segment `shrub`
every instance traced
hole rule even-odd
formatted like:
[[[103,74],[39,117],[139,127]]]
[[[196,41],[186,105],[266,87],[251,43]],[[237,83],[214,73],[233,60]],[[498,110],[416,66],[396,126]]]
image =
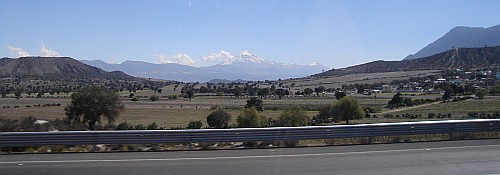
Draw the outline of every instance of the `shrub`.
[[[118,124],[115,129],[116,130],[133,130],[134,128],[134,126],[126,122],[121,122],[123,123]]]
[[[196,120],[198,121],[190,121],[188,124],[187,129],[201,129],[203,125],[202,121],[200,120]]]
[[[315,117],[313,119],[313,123],[315,124],[328,123],[332,121],[333,115],[332,116],[333,105],[327,105],[320,107],[319,112],[319,114]]]
[[[292,107],[283,111],[280,115],[278,119],[278,123],[282,126],[305,126],[308,124],[309,120],[309,118],[306,113],[303,109],[296,105],[293,105]]]
[[[437,115],[434,113],[429,113],[428,116],[429,120],[431,118],[433,118]]]
[[[245,108],[250,108],[254,107],[257,111],[263,111],[263,101],[257,98],[257,97],[253,97],[246,101],[248,103],[245,106]]]
[[[130,100],[133,101],[139,101],[139,97],[135,96]]]
[[[152,101],[156,101],[159,100],[159,96],[155,95],[151,95],[153,96],[150,96],[150,100]]]
[[[158,125],[155,123],[157,122],[153,122],[153,123],[147,125],[147,130],[157,130],[158,129]]]
[[[138,125],[135,125],[134,129],[137,130],[144,130],[147,128],[145,126],[141,124],[136,124]]]
[[[237,123],[238,127],[243,128],[249,128],[264,127],[268,125],[268,120],[263,116],[253,107],[252,108],[248,108],[241,110],[241,112],[239,116],[237,118]]]

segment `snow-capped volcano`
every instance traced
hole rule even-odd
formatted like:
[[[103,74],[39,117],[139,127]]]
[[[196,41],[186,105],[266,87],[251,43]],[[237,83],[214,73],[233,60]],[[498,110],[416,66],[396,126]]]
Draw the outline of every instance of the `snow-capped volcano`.
[[[331,68],[318,63],[314,63],[307,65],[299,65],[291,63],[286,64],[270,61],[268,61],[261,57],[253,54],[249,50],[244,50],[236,56],[231,57],[218,64],[205,67],[197,67],[175,64],[156,64],[134,61],[127,61],[123,63],[111,65],[100,61],[83,61],[83,62],[93,66],[99,67],[109,71],[120,70],[128,74],[140,77],[144,77],[162,79],[166,79],[189,82],[207,82],[213,79],[222,79],[233,80],[237,79],[257,81],[258,80],[271,80],[303,77],[322,72]]]
[[[268,64],[273,63],[267,61],[263,58],[259,56],[253,54],[248,50],[244,50],[236,56],[233,57],[223,62],[222,65],[230,65],[236,63],[255,63],[253,64],[268,63]]]

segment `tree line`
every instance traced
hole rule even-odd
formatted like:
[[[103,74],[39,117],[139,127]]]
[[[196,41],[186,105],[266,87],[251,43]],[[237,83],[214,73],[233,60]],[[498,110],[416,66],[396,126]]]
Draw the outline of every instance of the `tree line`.
[[[262,113],[264,104],[262,100],[257,97],[253,97],[248,99],[244,109],[242,109],[237,117],[237,122],[236,126],[231,126],[230,123],[232,117],[225,109],[219,108],[214,110],[207,118],[208,128],[250,127],[266,127],[289,126],[298,126],[315,125],[335,121],[344,121],[348,124],[349,120],[360,119],[365,115],[363,110],[355,98],[345,96],[333,104],[324,107],[318,116],[311,118],[307,115],[306,111],[296,104],[292,106],[282,112],[277,119],[269,118],[264,117]],[[71,102],[64,108],[66,116],[63,121],[68,125],[84,125],[90,130],[94,130],[97,124],[101,122],[102,118],[106,118],[108,128],[114,126],[114,122],[124,108],[124,106],[116,92],[102,87],[87,87],[71,95]],[[188,124],[188,128],[194,129],[202,127],[201,121],[193,121]]]

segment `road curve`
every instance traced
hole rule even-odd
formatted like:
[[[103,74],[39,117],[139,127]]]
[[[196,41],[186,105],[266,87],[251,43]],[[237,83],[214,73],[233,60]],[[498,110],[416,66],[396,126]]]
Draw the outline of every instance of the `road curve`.
[[[277,175],[282,174],[290,175],[303,174],[389,174],[500,174],[500,139],[490,139],[486,140],[476,140],[387,144],[323,147],[262,149],[206,151],[147,152],[117,153],[77,153],[55,154],[34,154],[0,155],[0,171],[2,175],[27,174],[75,175],[86,174],[118,174],[122,175],[143,174],[198,174],[209,175],[232,174],[242,175],[269,174]]]

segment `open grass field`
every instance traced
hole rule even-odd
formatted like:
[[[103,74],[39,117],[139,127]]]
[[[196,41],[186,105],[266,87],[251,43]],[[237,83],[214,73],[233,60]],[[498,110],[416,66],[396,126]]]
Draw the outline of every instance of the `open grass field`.
[[[116,122],[128,122],[134,124],[142,124],[146,125],[155,121],[158,125],[168,128],[175,127],[185,127],[189,121],[196,120],[201,120],[206,127],[206,116],[213,111],[212,107],[219,106],[228,108],[228,112],[233,116],[232,123],[236,124],[236,118],[246,103],[247,98],[221,97],[197,97],[190,101],[187,99],[167,100],[166,98],[162,98],[158,101],[153,102],[148,99],[142,99],[136,102],[132,102],[129,98],[123,98],[122,101],[125,105],[125,109],[120,115]],[[61,119],[65,117],[64,107],[70,102],[70,98],[22,98],[18,99],[12,98],[0,98],[0,117],[12,119],[17,119],[30,116],[40,119],[52,120],[57,118]],[[278,100],[269,98],[264,100],[265,105],[273,106],[287,106],[295,104],[307,105],[308,104],[322,104],[333,103],[334,99],[326,97],[322,98],[299,98]],[[282,110],[266,110],[262,114],[267,117],[277,118]],[[310,117],[317,115],[317,111],[307,111]],[[59,106],[42,106],[45,104],[62,104]],[[42,107],[33,107],[38,104]],[[8,106],[11,108],[3,108],[3,106]]]
[[[189,121],[196,120],[201,120],[206,127],[206,116],[211,112],[213,107],[225,107],[232,116],[232,123],[236,124],[236,118],[246,103],[247,97],[238,98],[225,96],[220,97],[216,96],[199,96],[191,100],[182,98],[174,100],[169,100],[161,96],[159,101],[152,102],[147,98],[141,98],[138,102],[133,102],[128,98],[122,98],[125,108],[116,122],[128,122],[134,124],[141,124],[146,125],[155,121],[158,125],[168,128],[175,127],[185,127]],[[31,116],[41,119],[53,120],[57,118],[61,119],[65,116],[64,107],[70,102],[70,98],[51,98],[0,98],[0,117],[13,119]],[[453,118],[462,118],[467,117],[467,112],[490,113],[500,111],[500,97],[487,97],[482,100],[476,99],[472,99],[465,101],[442,103],[426,106],[404,109],[394,110],[398,112],[391,112],[386,109],[382,112],[396,115],[408,113],[421,114],[426,117],[428,113],[439,113],[446,114],[451,113]],[[280,115],[282,109],[295,104],[312,108],[327,104],[332,104],[336,101],[332,94],[327,94],[320,97],[286,97],[281,100],[269,97],[263,100],[265,109],[263,115],[267,117],[276,118]],[[394,94],[392,93],[382,93],[369,96],[357,94],[352,96],[356,97],[362,105],[369,106],[377,106],[381,107],[387,104]],[[379,118],[368,118],[361,120],[354,120],[353,123],[368,123],[408,121],[425,120],[420,119],[384,118],[380,115]],[[441,95],[432,95],[408,94],[404,97],[419,98],[426,98],[435,99]],[[312,110],[306,113],[311,117],[317,115],[318,111]],[[60,106],[44,106],[44,104],[60,104]],[[147,94],[152,92],[145,91],[140,93]],[[10,108],[4,108],[4,106],[10,106]]]
[[[130,100],[128,90],[119,93],[125,106],[124,110],[117,119],[116,123],[128,122],[134,125],[139,124],[145,125],[155,122],[161,127],[169,128],[174,127],[185,127],[189,121],[201,120],[206,127],[206,117],[214,108],[225,107],[232,116],[232,124],[236,124],[236,118],[245,105],[249,97],[211,96],[197,96],[191,100],[180,97],[174,100],[166,98],[172,95],[180,95],[181,84],[176,90],[174,84],[162,88],[162,94],[150,90],[138,91],[134,93],[140,99],[136,103]],[[500,112],[500,97],[488,97],[483,100],[473,100],[432,105],[423,107],[396,110],[393,112],[383,108],[395,93],[377,93],[372,95],[350,94],[358,99],[361,105],[366,106],[380,107],[384,113],[395,114],[413,113],[425,115],[429,113],[451,113],[454,118],[464,118],[468,112]],[[46,93],[44,98],[27,98],[28,94],[22,94],[23,98],[18,99],[13,98],[13,94],[9,94],[7,98],[0,98],[0,117],[14,119],[31,116],[40,119],[52,120],[57,118],[61,119],[65,117],[64,107],[70,102],[69,94],[51,95]],[[435,70],[425,70],[423,71],[397,72],[357,74],[334,77],[318,78],[314,77],[286,80],[281,81],[283,85],[295,89],[313,88],[319,86],[324,86],[328,88],[338,88],[345,84],[390,82],[394,80],[404,80],[410,77],[434,75],[440,72]],[[318,107],[328,104],[333,104],[336,100],[333,94],[323,94],[318,97],[314,96],[308,97],[284,97],[281,101],[276,97],[268,97],[263,100],[265,110],[262,114],[266,117],[277,118],[283,110],[292,105],[299,105],[307,109],[307,114],[312,117],[318,114]],[[390,122],[424,120],[422,119],[403,119],[385,118],[381,116],[377,118],[368,118],[361,120],[354,120],[353,123],[367,123]],[[429,95],[423,95],[419,93],[408,94],[404,93],[403,97],[409,97],[413,99],[433,99],[440,98],[443,94]],[[153,103],[148,97],[152,95],[157,95],[161,98]],[[267,87],[263,83],[260,88]],[[196,86],[203,86],[203,83]],[[36,96],[31,93],[31,97]]]
[[[436,113],[446,114],[450,113],[453,117],[460,118],[467,117],[467,113],[471,112],[482,113],[487,113],[500,112],[500,97],[496,96],[497,97],[485,97],[485,99],[472,99],[463,101],[442,103],[426,106],[408,109],[409,110],[403,110],[393,113],[394,114],[413,113],[426,115],[431,112]]]
[[[439,74],[440,70],[422,70],[418,71],[394,72],[375,73],[354,74],[342,76],[328,77],[324,78],[324,77],[319,78],[313,77],[304,78],[289,80],[284,81],[285,85],[290,85],[294,82],[297,89],[314,88],[321,85],[327,88],[340,88],[344,85],[356,84],[356,83],[360,84],[369,83],[367,84],[380,83],[389,83],[394,80],[405,80],[411,77],[422,77]]]

